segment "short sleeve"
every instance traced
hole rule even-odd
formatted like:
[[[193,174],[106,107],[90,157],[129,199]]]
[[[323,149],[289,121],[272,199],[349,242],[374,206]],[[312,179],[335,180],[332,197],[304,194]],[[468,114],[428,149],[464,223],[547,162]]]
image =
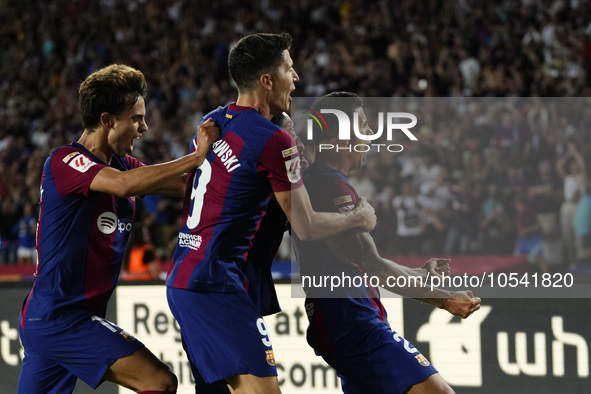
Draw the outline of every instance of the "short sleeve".
[[[299,154],[295,143],[290,134],[279,128],[268,140],[259,157],[257,171],[268,179],[274,192],[278,192],[287,191],[301,187],[303,184],[300,172],[301,166]]]
[[[96,175],[101,169],[107,165],[96,163],[87,155],[73,148],[66,148],[57,149],[52,156],[50,165],[52,174],[57,191],[63,196],[68,197],[87,197],[91,183]]]
[[[345,212],[353,209],[354,208],[358,198],[356,192],[350,184],[344,180],[336,178],[338,179],[332,179],[326,183],[318,193],[313,193],[317,195],[312,202],[315,211],[328,212]]]
[[[356,191],[348,182],[343,179],[337,178],[331,178],[326,184],[322,186],[322,189],[314,193],[310,193],[314,210],[320,212],[338,212],[343,213],[354,209],[359,197]],[[358,228],[347,231],[351,233],[364,232],[365,230]]]

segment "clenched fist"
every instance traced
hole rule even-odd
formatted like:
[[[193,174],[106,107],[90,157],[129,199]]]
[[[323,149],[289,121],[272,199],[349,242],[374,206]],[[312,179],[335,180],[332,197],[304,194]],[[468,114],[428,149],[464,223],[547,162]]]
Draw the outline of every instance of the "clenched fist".
[[[198,126],[197,136],[196,151],[195,150],[197,158],[202,158],[201,162],[204,160],[212,144],[216,141],[221,138],[221,132],[218,126],[213,121],[211,117],[204,122]]]

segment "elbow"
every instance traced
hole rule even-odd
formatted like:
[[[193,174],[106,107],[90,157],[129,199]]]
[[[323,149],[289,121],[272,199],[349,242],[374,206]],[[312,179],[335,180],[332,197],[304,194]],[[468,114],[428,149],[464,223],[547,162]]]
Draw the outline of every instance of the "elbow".
[[[319,239],[310,229],[300,229],[299,231],[295,231],[298,237],[301,241],[315,241]]]
[[[301,240],[310,241],[319,241],[327,237],[327,233],[318,230],[318,228],[312,225],[311,225],[306,229],[304,231],[304,236],[305,238]]]
[[[114,194],[119,197],[123,198],[127,198],[132,197],[136,195],[132,189],[132,188],[128,183],[124,182],[118,186],[113,194]]]
[[[292,228],[295,232],[301,241],[316,241],[322,238],[314,225],[311,217],[292,216]]]
[[[137,181],[139,181],[137,177],[130,176],[127,170],[125,173],[124,171],[125,177],[120,180],[117,184],[116,193],[113,193],[119,197],[126,198],[134,197],[141,194],[139,189],[140,185]]]

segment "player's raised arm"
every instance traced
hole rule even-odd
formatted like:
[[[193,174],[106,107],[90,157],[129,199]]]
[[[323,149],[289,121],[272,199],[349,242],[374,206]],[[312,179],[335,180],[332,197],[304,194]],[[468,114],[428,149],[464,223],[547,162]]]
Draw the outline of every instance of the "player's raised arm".
[[[444,273],[449,275],[449,259],[441,259],[433,258],[426,262],[423,267],[414,269],[396,263],[380,256],[373,240],[367,231],[353,234],[344,234],[337,237],[326,238],[323,242],[337,258],[345,264],[358,266],[368,274],[378,277],[382,285],[389,290],[397,294],[429,303],[440,308],[448,311],[455,316],[465,318],[480,308],[480,298],[473,297],[472,292],[451,292],[439,289],[431,290],[430,286],[415,286],[414,280],[405,280],[406,287],[398,286],[399,281],[388,280],[388,278],[404,277],[408,279],[412,277],[420,277],[424,283],[429,276],[440,276]],[[397,286],[388,286],[395,283]]]
[[[278,202],[282,208],[291,224],[293,229],[301,240],[317,240],[334,235],[353,228],[359,228],[370,231],[375,227],[377,219],[375,215],[375,211],[365,198],[360,199],[353,210],[343,213],[315,212],[312,208],[308,194],[304,185],[294,190],[274,193]]]
[[[94,178],[90,186],[91,190],[113,194],[122,197],[129,197],[151,193],[155,193],[161,186],[163,194],[183,196],[184,187],[181,183],[181,176],[191,169],[202,164],[210,147],[221,135],[213,120],[209,119],[199,126],[197,137],[197,150],[179,159],[162,164],[138,167],[128,171],[119,171],[111,167],[106,167],[100,170]]]

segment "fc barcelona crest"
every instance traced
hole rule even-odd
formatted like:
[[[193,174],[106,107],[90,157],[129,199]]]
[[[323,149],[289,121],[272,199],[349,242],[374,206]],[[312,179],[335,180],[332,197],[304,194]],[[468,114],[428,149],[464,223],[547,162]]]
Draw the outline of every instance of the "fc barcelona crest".
[[[419,354],[415,356],[415,357],[419,363],[423,366],[429,366],[430,364],[430,363],[423,355],[419,353]]]
[[[275,361],[274,354],[273,350],[267,350],[265,351],[266,355],[266,360],[269,365],[274,366],[275,366],[276,362]]]
[[[135,339],[135,337],[123,330],[122,330],[118,333],[122,336],[128,341],[134,341]]]

